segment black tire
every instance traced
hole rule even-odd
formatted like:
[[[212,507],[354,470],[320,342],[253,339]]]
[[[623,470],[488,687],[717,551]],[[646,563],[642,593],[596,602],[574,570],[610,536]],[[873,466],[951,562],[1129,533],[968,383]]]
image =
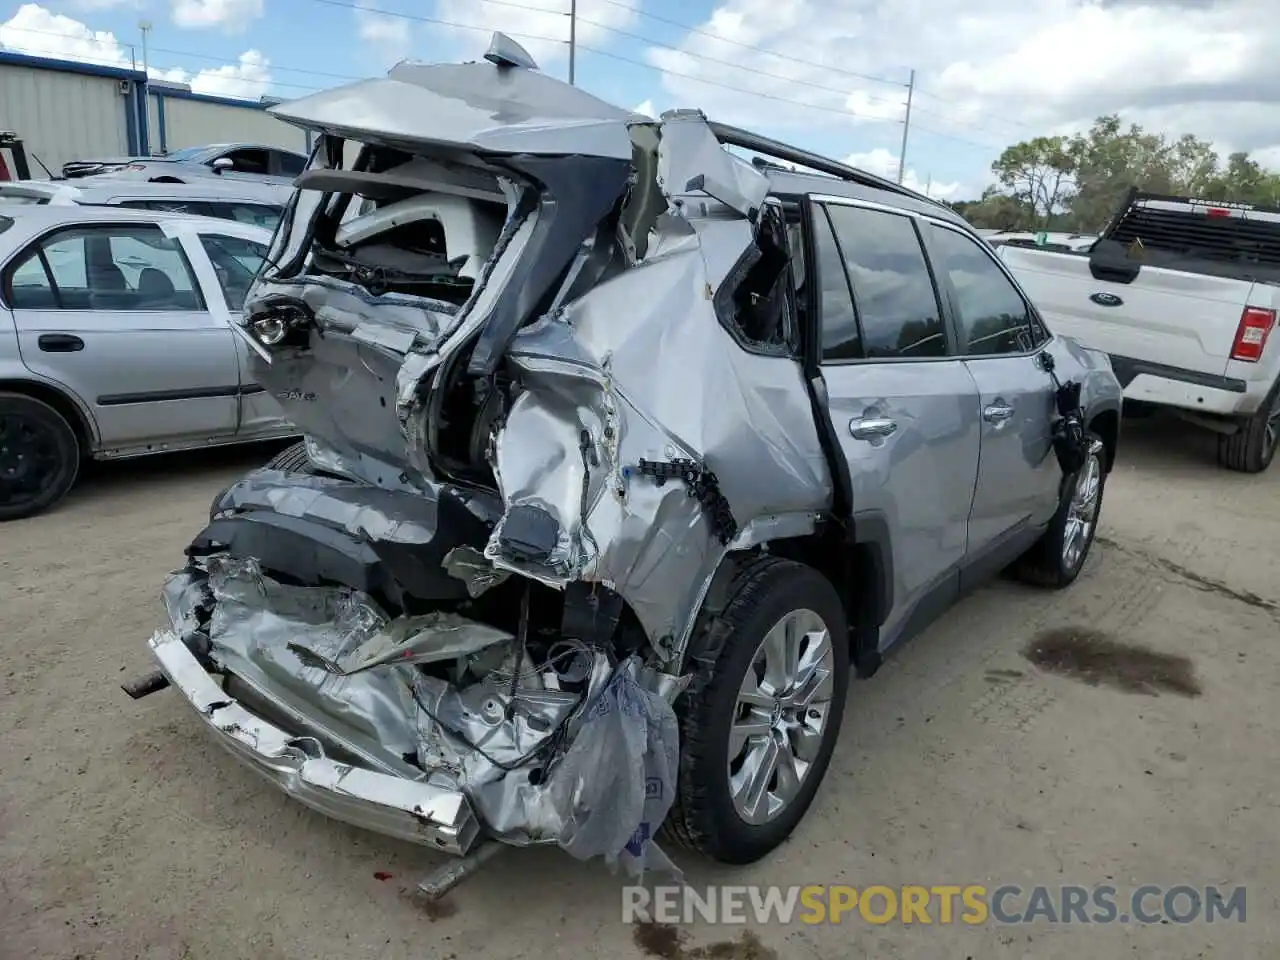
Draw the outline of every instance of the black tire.
[[[1088,464],[1064,480],[1061,501],[1057,511],[1041,538],[1014,565],[1013,572],[1018,579],[1035,585],[1057,589],[1065,588],[1075,581],[1083,567],[1095,538],[1103,501],[1107,476],[1107,455],[1105,445],[1096,433],[1086,432],[1091,460],[1095,460],[1098,473],[1096,498],[1092,524],[1087,531],[1082,548],[1073,562],[1067,559],[1064,548],[1067,537],[1073,499],[1089,468]]]
[[[309,474],[314,474],[316,471],[306,451],[305,443],[298,442],[283,450],[266,463],[265,468],[291,472]]]
[[[1273,460],[1280,444],[1280,380],[1278,380],[1253,416],[1242,420],[1236,433],[1229,435],[1220,435],[1218,445],[1218,460],[1221,465],[1234,471],[1249,473],[1259,473],[1267,469]]]
[[[56,505],[72,488],[79,472],[81,457],[80,443],[73,428],[61,414],[42,401],[22,394],[0,391],[0,522],[36,515]]]
[[[827,769],[839,733],[849,681],[849,645],[843,608],[835,589],[825,577],[812,568],[787,560],[769,557],[751,561],[737,573],[722,611],[703,611],[692,635],[687,664],[694,670],[690,687],[675,704],[681,727],[681,759],[675,800],[663,827],[665,837],[726,864],[747,864],[761,859],[788,838],[807,811]],[[753,825],[740,815],[730,791],[730,728],[738,714],[738,693],[767,633],[787,615],[806,610],[817,614],[828,629],[832,654],[832,692],[818,749],[793,799],[771,820]]]

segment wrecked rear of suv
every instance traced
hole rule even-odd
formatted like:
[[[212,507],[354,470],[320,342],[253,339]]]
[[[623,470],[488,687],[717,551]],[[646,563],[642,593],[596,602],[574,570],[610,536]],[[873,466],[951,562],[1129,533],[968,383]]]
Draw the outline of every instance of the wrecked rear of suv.
[[[486,62],[439,66],[402,63],[388,74],[273,108],[319,138],[236,330],[254,350],[256,375],[307,437],[305,455],[250,474],[223,492],[164,592],[171,623],[150,641],[166,678],[188,698],[226,746],[299,800],[338,819],[464,856],[484,838],[516,845],[558,844],[578,857],[602,856],[637,870],[668,863],[651,841],[657,828],[724,861],[760,858],[789,835],[813,797],[834,745],[850,663],[843,608],[829,580],[762,547],[815,536],[832,504],[832,477],[814,413],[814,393],[794,355],[785,223],[760,169],[727,153],[701,113],[638,118],[539,73],[519,46],[497,35]]]

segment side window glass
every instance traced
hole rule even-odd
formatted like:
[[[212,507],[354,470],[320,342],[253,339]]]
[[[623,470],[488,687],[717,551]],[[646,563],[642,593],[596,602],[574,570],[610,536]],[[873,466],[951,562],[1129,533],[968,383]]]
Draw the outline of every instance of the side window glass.
[[[821,323],[822,360],[856,359],[863,357],[861,335],[840,250],[824,208],[817,206],[813,208],[814,238],[820,287],[818,294]]]
[[[936,294],[915,227],[908,217],[874,210],[832,204],[828,210],[850,280],[863,337],[864,356],[869,359],[939,357],[947,354],[947,343]]]
[[[267,254],[266,246],[252,241],[220,234],[201,234],[201,242],[213,266],[225,298],[228,309],[232,311],[242,311],[245,298]]]
[[[304,171],[307,164],[307,159],[301,156],[282,151],[277,154],[279,163],[279,174],[288,177],[296,177]]]
[[[225,156],[233,161],[233,171],[254,174],[268,174],[268,153],[265,149],[251,148],[245,148],[232,151]]]
[[[162,232],[145,228],[128,228],[124,230],[112,229],[110,239],[110,259],[124,279],[126,290],[133,295],[126,299],[133,305],[122,309],[149,310],[200,310],[194,282],[177,241],[164,236]]]
[[[273,231],[282,214],[282,210],[271,206],[260,204],[228,202],[214,202],[209,204],[211,215],[223,219],[260,226]]]
[[[957,310],[964,337],[966,355],[973,356],[1026,352],[1034,348],[1040,338],[1025,301],[988,253],[973,241],[956,231],[931,225],[933,250],[937,258],[939,271],[947,276],[955,293]]]
[[[40,257],[39,247],[28,252],[12,269],[8,283],[10,304],[15,309],[57,309],[57,299],[49,276]]]

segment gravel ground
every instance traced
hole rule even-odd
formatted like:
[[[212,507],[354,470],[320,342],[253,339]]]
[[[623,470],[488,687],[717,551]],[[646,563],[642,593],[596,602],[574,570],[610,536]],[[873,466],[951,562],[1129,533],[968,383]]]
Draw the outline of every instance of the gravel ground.
[[[1002,582],[981,590],[892,658],[873,680],[855,684],[832,768],[804,827],[766,863],[731,871],[678,855],[691,883],[828,884],[1115,884],[1123,893],[1141,884],[1248,885],[1246,923],[957,925],[692,926],[679,932],[623,924],[618,884],[602,866],[578,864],[553,851],[507,852],[443,901],[428,908],[412,894],[415,882],[441,862],[432,853],[333,823],[289,801],[208,741],[187,707],[171,691],[132,703],[117,685],[152,666],[144,641],[161,620],[157,590],[220,487],[273,452],[259,448],[98,468],[59,511],[0,531],[0,952],[4,958],[237,958],[662,957],[672,960],[883,957],[976,958],[1260,957],[1275,954],[1280,866],[1272,854],[1280,786],[1277,690],[1280,627],[1280,471],[1252,478],[1223,472],[1212,463],[1212,439],[1166,422],[1127,422],[1121,460],[1107,488],[1101,537],[1077,586],[1050,594]],[[1146,660],[1108,660],[1108,641],[1190,658],[1184,693],[1143,689]],[[1065,631],[1093,639],[1085,682],[1028,662],[1027,644],[1048,644]]]

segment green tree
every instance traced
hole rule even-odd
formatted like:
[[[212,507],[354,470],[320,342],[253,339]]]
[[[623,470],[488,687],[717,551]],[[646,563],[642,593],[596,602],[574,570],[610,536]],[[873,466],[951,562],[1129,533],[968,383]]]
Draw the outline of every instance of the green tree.
[[[1101,229],[1115,212],[1126,193],[1135,186],[1150,192],[1169,193],[1174,191],[1174,160],[1178,150],[1170,146],[1161,135],[1148,133],[1136,123],[1124,128],[1117,114],[1097,118],[1088,132],[1071,138],[1067,148],[1076,170],[1077,191],[1071,202],[1070,221],[1074,229],[1089,231]],[[1180,147],[1190,163],[1194,162],[1201,143],[1192,138]]]
[[[1007,147],[991,167],[999,183],[1009,191],[1009,195],[1026,209],[1030,222],[1027,227],[1048,226],[1052,218],[1072,197],[1075,186],[1075,162],[1067,149],[1068,143],[1064,137],[1039,137]]]

